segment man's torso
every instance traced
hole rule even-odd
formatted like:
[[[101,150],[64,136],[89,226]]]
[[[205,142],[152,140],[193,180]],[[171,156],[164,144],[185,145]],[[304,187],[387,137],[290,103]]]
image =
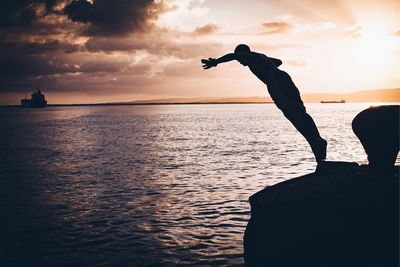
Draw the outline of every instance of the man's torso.
[[[303,103],[300,97],[300,93],[288,74],[283,71],[278,69],[271,60],[266,55],[252,52],[252,56],[248,65],[253,74],[257,76],[261,81],[267,85],[268,91],[271,97],[279,108],[290,105],[299,105],[303,106]]]

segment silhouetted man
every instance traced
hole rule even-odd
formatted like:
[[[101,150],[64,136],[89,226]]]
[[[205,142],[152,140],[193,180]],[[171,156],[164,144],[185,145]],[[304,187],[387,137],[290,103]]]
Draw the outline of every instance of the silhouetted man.
[[[247,66],[260,80],[266,84],[270,95],[279,109],[283,112],[285,116],[306,139],[311,147],[317,162],[319,163],[325,160],[327,143],[320,135],[314,122],[310,115],[306,113],[306,110],[301,99],[299,91],[288,74],[277,68],[282,64],[282,60],[268,57],[264,54],[253,52],[247,45],[241,44],[235,48],[234,53],[227,54],[217,59],[213,58],[205,59],[201,60],[204,69],[208,69],[212,67],[216,67],[218,64],[234,60],[239,61],[243,66]]]

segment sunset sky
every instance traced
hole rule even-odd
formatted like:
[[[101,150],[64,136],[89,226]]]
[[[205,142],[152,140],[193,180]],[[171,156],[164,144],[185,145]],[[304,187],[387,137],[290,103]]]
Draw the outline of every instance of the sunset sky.
[[[175,0],[166,1],[76,0],[0,0],[0,104],[18,104],[21,97],[40,85],[50,103],[88,103],[176,97],[206,97],[267,96],[266,87],[245,68],[235,61],[205,71],[201,67],[200,58],[217,57],[230,52],[240,43],[246,43],[255,51],[280,59],[285,63],[280,67],[290,74],[302,93],[319,92],[336,92],[343,93],[361,90],[400,87],[400,1],[396,0],[301,0],[250,0]]]

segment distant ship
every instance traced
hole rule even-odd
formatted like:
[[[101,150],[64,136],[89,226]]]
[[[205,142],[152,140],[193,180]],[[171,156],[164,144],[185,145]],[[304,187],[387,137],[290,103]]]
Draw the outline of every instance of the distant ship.
[[[345,103],[347,102],[343,99],[340,101],[319,101],[322,103]]]
[[[35,107],[41,108],[45,107],[47,104],[44,94],[42,94],[38,87],[37,90],[37,91],[32,93],[31,95],[31,99],[27,99],[26,94],[24,99],[21,99],[21,107],[28,107],[37,108]]]

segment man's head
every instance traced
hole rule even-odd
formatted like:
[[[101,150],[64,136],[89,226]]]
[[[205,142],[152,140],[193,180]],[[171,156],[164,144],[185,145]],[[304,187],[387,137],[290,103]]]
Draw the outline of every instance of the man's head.
[[[238,53],[247,53],[251,52],[250,48],[248,48],[250,47],[244,44],[240,44],[235,48],[234,52],[235,54]]]
[[[251,52],[250,47],[244,44],[240,44],[235,48],[234,53],[236,55],[236,59],[244,66],[247,66],[248,64],[248,57]]]

